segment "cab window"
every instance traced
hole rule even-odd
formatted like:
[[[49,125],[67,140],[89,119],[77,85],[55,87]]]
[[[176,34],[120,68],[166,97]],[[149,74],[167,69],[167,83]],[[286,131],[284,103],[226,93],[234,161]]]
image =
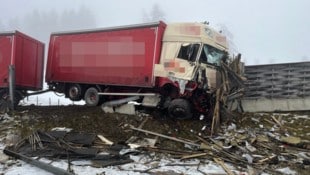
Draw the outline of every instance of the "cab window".
[[[200,44],[182,44],[177,57],[183,59],[191,61],[195,61],[198,53]]]

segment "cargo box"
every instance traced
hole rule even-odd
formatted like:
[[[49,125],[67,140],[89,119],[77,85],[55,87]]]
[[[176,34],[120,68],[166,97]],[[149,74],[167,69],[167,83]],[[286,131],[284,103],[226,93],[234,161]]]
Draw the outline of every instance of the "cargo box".
[[[162,22],[148,24],[109,28],[85,31],[55,33],[51,34],[49,46],[48,60],[47,64],[46,81],[49,83],[61,82],[68,83],[92,84],[107,85],[125,86],[146,87],[153,87],[155,84],[155,79],[153,74],[154,64],[158,63],[160,59],[160,53],[163,33],[166,25]]]
[[[6,32],[0,33],[0,88],[4,88],[8,87],[8,82],[9,78],[8,71],[8,65],[15,65],[15,72],[16,88],[26,90],[41,90],[43,85],[43,80],[44,58],[44,45],[43,43],[24,34],[18,31],[13,32]]]

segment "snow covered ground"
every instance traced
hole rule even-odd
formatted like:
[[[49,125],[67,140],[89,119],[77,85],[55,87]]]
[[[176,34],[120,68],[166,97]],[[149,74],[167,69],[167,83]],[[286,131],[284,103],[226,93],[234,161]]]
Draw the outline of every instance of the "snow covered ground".
[[[65,98],[63,94],[57,94],[53,92],[48,92],[39,95],[35,95],[27,97],[20,102],[20,105],[30,105],[45,106],[55,106],[75,104],[76,105],[83,105],[86,103],[83,101],[74,102],[66,98]]]
[[[112,166],[104,168],[97,168],[90,166],[92,162],[86,161],[73,161],[71,167],[72,172],[77,175],[95,175],[99,174],[110,175],[146,175],[150,172],[164,172],[170,174],[183,174],[200,175],[204,173],[209,174],[226,174],[224,170],[221,167],[210,161],[206,162],[201,162],[198,160],[182,161],[175,159],[164,158],[159,160],[152,161],[148,156],[142,155],[137,156],[129,156],[134,162],[123,165],[117,166]],[[44,170],[19,160],[14,160],[10,158],[10,160],[6,160],[6,163],[0,163],[0,172],[4,173],[4,175],[34,175],[32,174],[41,175],[51,175],[53,174]],[[67,162],[63,160],[52,161],[44,158],[43,157],[40,161],[62,169],[67,170],[68,166]],[[147,172],[143,173],[142,171],[149,169],[154,167],[159,167]],[[1,144],[0,148],[2,151],[5,147]],[[1,157],[6,156],[2,154]],[[232,169],[234,167],[228,166]]]

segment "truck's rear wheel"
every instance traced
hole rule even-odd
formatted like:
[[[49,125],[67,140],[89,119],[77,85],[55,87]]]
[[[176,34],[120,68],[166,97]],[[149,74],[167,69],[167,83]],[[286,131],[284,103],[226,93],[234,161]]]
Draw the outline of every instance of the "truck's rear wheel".
[[[68,96],[70,100],[74,101],[78,101],[82,99],[82,89],[80,85],[78,84],[73,84],[69,86],[68,90],[67,94],[68,92]]]
[[[88,88],[85,93],[84,98],[85,102],[87,106],[97,106],[99,102],[100,98],[98,94],[98,90],[96,88],[92,87],[90,88]]]
[[[183,99],[175,99],[170,102],[168,109],[169,116],[176,119],[187,119],[192,118],[193,115],[192,112],[190,103],[187,100]]]

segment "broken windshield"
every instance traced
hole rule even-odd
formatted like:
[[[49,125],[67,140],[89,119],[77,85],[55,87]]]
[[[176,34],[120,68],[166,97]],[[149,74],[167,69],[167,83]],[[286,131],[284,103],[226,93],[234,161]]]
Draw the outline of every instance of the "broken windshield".
[[[212,64],[218,66],[220,65],[221,60],[223,57],[225,53],[225,52],[208,45],[205,44],[203,47],[203,49],[199,60],[203,63],[207,63]]]

